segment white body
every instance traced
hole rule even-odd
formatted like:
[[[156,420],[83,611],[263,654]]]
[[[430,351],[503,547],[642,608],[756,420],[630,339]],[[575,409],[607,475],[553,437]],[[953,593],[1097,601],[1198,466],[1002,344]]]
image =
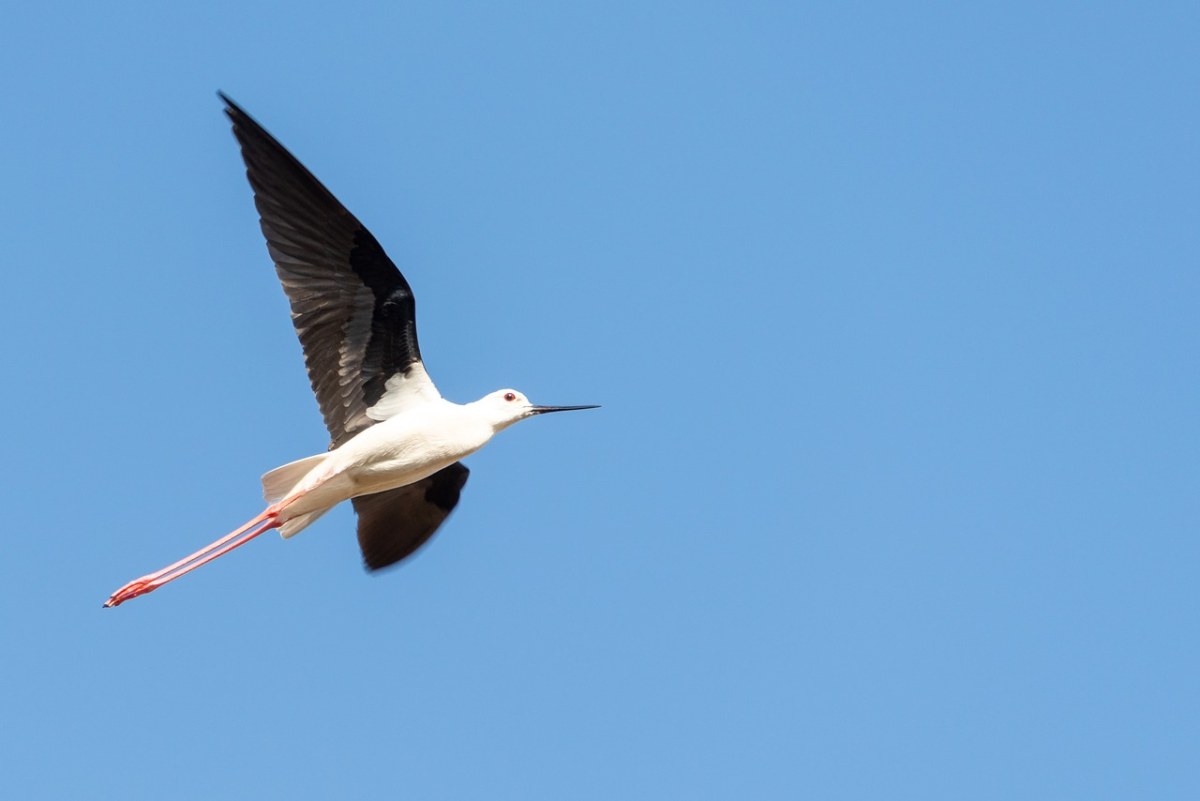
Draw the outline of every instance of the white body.
[[[282,536],[291,537],[338,503],[354,497],[381,492],[415,483],[466,457],[483,447],[498,431],[536,412],[523,395],[512,390],[499,390],[474,403],[460,405],[438,397],[408,406],[403,412],[365,429],[335,450],[285,465],[262,476],[265,499],[275,507]]]

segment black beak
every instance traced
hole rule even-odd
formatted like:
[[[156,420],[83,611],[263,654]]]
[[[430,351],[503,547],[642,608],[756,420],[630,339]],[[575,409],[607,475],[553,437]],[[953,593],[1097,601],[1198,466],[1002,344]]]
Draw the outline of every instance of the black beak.
[[[579,405],[577,406],[536,406],[532,407],[532,414],[541,414],[555,412],[559,412],[600,408],[598,405]]]

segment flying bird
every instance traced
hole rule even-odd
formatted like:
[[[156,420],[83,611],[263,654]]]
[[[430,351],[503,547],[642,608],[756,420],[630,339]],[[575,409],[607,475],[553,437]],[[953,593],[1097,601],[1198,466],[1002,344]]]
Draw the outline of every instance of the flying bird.
[[[418,346],[413,293],[408,283],[373,236],[294,156],[231,99],[219,92],[242,153],[269,252],[290,305],[293,324],[301,342],[308,375],[331,438],[330,450],[279,467],[261,476],[266,509],[237,529],[185,558],[120,587],[103,605],[110,608],[156,589],[274,528],[291,538],[342,501],[351,500],[358,517],[357,536],[367,570],[377,570],[407,558],[433,535],[457,504],[469,471],[460,461],[485,445],[496,433],[524,419],[545,413],[597,408],[593,406],[536,406],[516,389],[499,389],[472,403],[459,404],[443,399],[427,373]]]

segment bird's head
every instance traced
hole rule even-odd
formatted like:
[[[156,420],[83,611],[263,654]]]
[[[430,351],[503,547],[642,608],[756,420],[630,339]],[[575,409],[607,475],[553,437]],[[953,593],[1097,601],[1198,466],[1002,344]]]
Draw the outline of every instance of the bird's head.
[[[475,403],[483,411],[497,432],[523,419],[536,415],[555,412],[600,408],[594,405],[568,406],[541,406],[532,404],[524,394],[514,389],[501,389],[487,395]]]

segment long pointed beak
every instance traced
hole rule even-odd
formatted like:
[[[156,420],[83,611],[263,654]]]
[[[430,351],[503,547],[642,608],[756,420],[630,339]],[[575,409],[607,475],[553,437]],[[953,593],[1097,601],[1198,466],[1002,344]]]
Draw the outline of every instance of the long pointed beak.
[[[598,405],[579,405],[575,406],[532,406],[532,414],[541,414],[555,412],[559,412],[600,408]]]

